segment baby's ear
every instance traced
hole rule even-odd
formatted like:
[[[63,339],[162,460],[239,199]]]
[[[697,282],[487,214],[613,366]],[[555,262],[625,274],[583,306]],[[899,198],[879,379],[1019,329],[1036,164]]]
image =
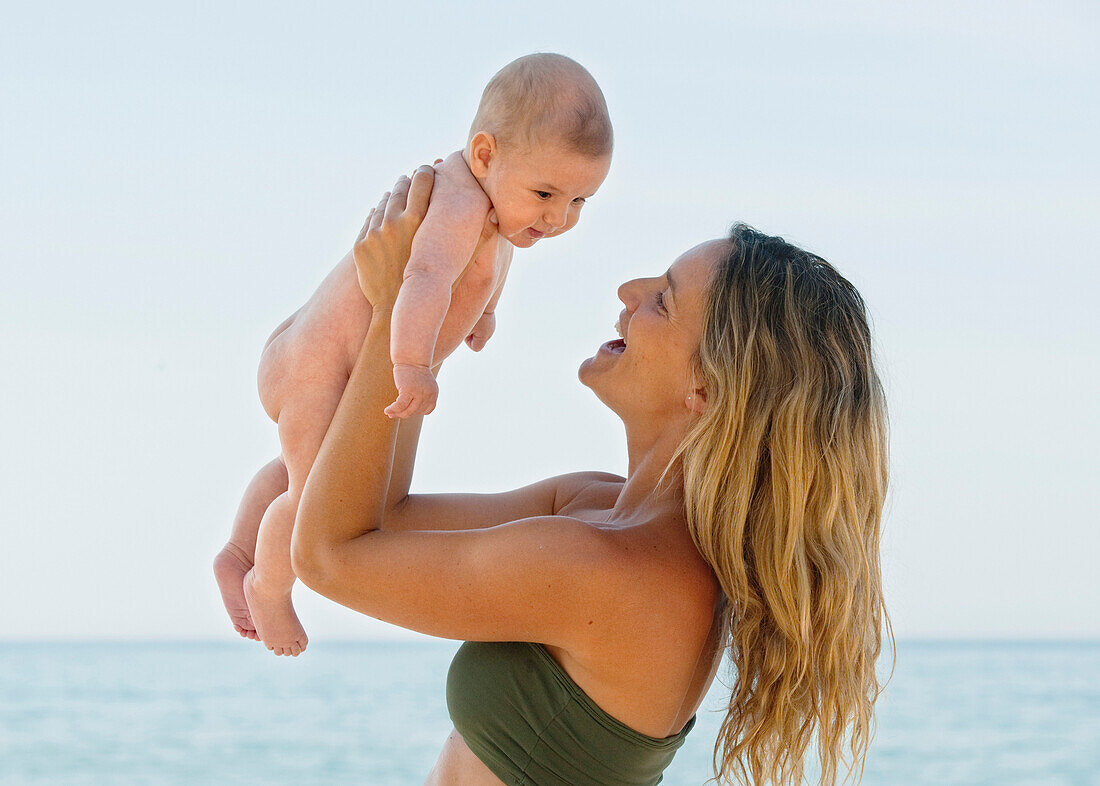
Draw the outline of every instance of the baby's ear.
[[[487,176],[492,158],[496,155],[497,149],[495,139],[492,134],[482,131],[474,135],[469,144],[469,164],[471,172],[476,177],[481,178]]]

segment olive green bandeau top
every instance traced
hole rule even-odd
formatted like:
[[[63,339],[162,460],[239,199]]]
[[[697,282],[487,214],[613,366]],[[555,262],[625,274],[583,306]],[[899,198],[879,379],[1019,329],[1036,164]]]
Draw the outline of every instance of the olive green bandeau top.
[[[644,735],[606,713],[571,679],[541,644],[529,643],[464,642],[451,662],[447,679],[447,702],[450,718],[470,749],[508,786],[647,786],[660,783],[664,772],[696,722],[694,715],[678,734],[662,739]]]

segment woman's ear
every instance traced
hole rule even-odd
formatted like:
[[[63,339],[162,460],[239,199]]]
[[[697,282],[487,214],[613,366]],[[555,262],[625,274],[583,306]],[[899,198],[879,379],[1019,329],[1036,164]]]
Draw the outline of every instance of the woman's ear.
[[[687,395],[685,402],[686,407],[691,411],[697,414],[701,414],[705,412],[707,406],[706,391],[702,388],[697,388]]]
[[[471,140],[469,144],[469,164],[472,174],[479,179],[487,176],[492,159],[497,155],[497,146],[494,136],[481,130]]]
[[[691,385],[686,392],[685,401],[685,405],[688,410],[697,414],[701,414],[706,411],[707,401],[706,389],[699,384],[699,370],[697,366],[692,375],[690,385]]]

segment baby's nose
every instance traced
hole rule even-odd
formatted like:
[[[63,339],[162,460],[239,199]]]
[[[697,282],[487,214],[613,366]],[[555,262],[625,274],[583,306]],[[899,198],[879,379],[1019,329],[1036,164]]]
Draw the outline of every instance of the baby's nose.
[[[563,210],[557,211],[547,211],[544,215],[544,220],[552,229],[556,230],[562,228],[566,222],[566,210]]]

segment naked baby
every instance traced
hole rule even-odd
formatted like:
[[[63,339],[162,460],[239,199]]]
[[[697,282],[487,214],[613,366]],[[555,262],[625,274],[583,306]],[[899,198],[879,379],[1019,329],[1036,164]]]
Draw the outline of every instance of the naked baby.
[[[495,330],[495,307],[501,295],[515,246],[523,249],[575,227],[584,203],[601,186],[611,164],[612,130],[603,95],[589,73],[564,55],[534,54],[513,61],[495,75],[484,91],[465,147],[438,164],[429,209],[415,237],[392,319],[391,354],[398,397],[385,411],[390,417],[405,418],[431,413],[438,394],[433,370],[464,341],[476,352],[483,348]],[[261,403],[277,425],[282,454],[259,470],[247,488],[234,521],[229,541],[214,559],[214,571],[228,614],[240,636],[260,640],[277,655],[297,655],[305,649],[308,640],[292,605],[291,535],[303,486],[339,402],[373,314],[359,287],[352,252],[328,275],[311,298],[272,333],[262,353],[258,376]],[[496,234],[476,252],[487,220],[496,225]]]

